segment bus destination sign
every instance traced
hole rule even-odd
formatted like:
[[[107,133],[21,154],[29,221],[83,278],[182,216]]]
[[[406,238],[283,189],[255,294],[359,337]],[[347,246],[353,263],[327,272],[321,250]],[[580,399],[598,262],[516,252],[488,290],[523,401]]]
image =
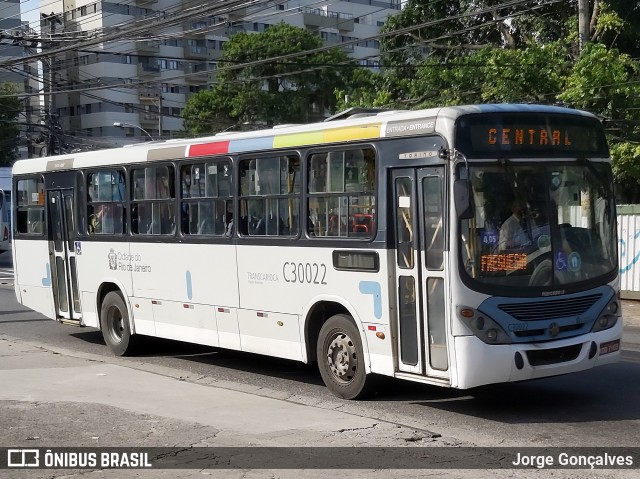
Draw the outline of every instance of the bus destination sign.
[[[572,115],[536,115],[524,117],[513,114],[492,114],[476,114],[461,118],[458,122],[456,132],[458,148],[469,157],[524,156],[547,156],[551,154],[565,157],[586,155],[608,157],[606,140],[599,121],[595,118]]]
[[[568,147],[572,146],[571,133],[568,129],[559,129],[550,130],[539,128],[515,128],[501,127],[503,128],[488,127],[486,137],[488,145],[497,145],[504,146],[509,145],[546,146],[564,146]]]

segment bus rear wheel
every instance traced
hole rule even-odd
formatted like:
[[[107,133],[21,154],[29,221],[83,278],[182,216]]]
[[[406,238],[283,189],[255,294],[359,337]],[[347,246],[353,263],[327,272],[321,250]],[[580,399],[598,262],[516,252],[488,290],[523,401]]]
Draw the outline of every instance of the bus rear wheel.
[[[366,375],[363,350],[359,332],[353,321],[349,316],[340,314],[329,318],[322,327],[319,334],[317,346],[317,360],[320,373],[325,384],[334,395],[344,399],[360,399],[371,393],[371,379]]]
[[[132,353],[134,346],[134,339],[130,330],[128,313],[126,305],[122,296],[119,292],[111,291],[105,295],[101,308],[100,319],[101,331],[106,344],[115,355],[124,356]]]

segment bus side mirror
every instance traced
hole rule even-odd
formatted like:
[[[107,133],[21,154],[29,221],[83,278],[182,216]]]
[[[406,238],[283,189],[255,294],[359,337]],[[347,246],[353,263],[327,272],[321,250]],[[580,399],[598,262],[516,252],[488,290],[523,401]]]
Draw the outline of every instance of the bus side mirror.
[[[459,179],[454,182],[454,192],[453,190],[455,208],[459,219],[471,219],[474,215],[474,210],[471,193],[471,186],[469,180],[463,179]]]

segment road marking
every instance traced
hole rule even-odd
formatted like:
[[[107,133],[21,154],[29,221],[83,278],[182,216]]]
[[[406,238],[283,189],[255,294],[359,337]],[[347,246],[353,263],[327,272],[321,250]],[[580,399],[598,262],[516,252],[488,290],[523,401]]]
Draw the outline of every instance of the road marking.
[[[5,285],[13,285],[14,277],[14,273],[13,268],[0,268],[0,284]]]

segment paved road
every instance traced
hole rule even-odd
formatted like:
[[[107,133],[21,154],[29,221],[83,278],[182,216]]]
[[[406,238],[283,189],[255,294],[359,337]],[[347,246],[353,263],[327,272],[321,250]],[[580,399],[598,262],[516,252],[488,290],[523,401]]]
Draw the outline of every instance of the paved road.
[[[526,443],[532,445],[569,445],[592,446],[640,445],[640,352],[624,351],[623,362],[577,374],[528,382],[487,386],[467,391],[448,390],[389,379],[382,380],[379,394],[370,401],[356,402],[339,401],[325,389],[315,368],[289,361],[169,341],[150,340],[138,357],[121,359],[112,357],[104,345],[99,331],[89,328],[79,328],[59,324],[23,308],[16,303],[12,288],[0,288],[0,333],[49,350],[63,349],[77,355],[89,355],[97,361],[140,369],[161,367],[169,369],[182,379],[199,384],[221,384],[234,390],[249,391],[306,405],[337,407],[357,415],[386,421],[441,435],[443,441],[450,445],[462,444],[495,445],[498,437],[501,444]]]

